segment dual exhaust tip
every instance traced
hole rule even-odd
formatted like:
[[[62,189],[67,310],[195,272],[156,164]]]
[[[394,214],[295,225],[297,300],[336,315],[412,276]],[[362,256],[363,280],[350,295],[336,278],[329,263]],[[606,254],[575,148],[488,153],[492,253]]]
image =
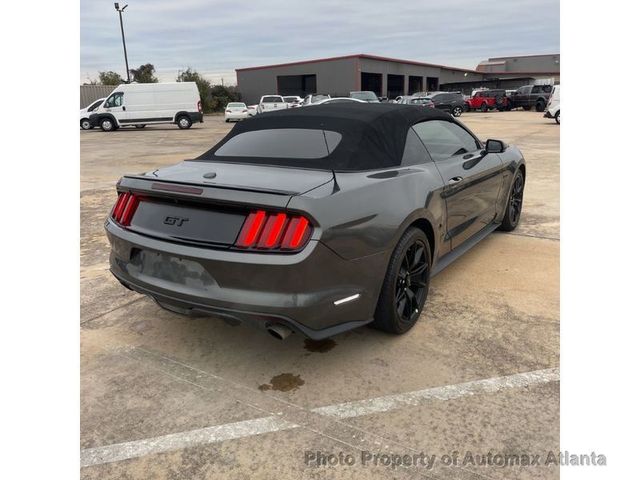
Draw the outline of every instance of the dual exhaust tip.
[[[284,325],[280,324],[275,324],[267,327],[267,331],[268,331],[270,335],[277,339],[282,340],[286,339],[291,333],[293,333],[291,329]]]

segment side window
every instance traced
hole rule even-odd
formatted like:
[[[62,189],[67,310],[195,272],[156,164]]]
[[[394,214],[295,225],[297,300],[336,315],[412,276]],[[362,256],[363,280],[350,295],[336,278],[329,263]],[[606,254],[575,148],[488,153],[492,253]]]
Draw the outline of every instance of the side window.
[[[414,125],[414,129],[418,136],[423,142],[432,158],[436,161],[441,161],[455,156],[479,150],[480,146],[473,136],[460,126],[451,122],[439,120],[431,120]]]
[[[415,131],[412,128],[408,130],[402,159],[401,166],[408,166],[422,164],[431,160],[427,151]]]
[[[534,86],[532,89],[531,93],[535,94],[536,93],[541,93],[542,91],[542,87],[540,86]]]
[[[521,87],[517,89],[516,94],[524,94],[526,89],[526,87]]]
[[[121,92],[117,92],[113,94],[105,101],[104,107],[107,108],[119,107],[122,106],[123,102],[123,93]]]

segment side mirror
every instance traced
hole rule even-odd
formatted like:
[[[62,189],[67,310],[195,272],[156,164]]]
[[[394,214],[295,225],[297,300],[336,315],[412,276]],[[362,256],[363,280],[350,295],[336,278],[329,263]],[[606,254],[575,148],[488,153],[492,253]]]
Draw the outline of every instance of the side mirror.
[[[485,150],[487,154],[490,153],[503,153],[505,149],[505,145],[502,141],[493,139],[488,139],[485,144]]]

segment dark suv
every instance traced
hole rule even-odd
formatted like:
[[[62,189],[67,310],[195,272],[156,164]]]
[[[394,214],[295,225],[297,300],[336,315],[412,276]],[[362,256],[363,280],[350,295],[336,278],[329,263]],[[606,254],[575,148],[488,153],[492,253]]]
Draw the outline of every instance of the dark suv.
[[[529,110],[533,107],[537,112],[541,112],[545,109],[553,88],[553,85],[528,85],[518,88],[508,99],[508,109],[521,107],[525,110]]]
[[[461,93],[445,92],[431,94],[430,97],[433,102],[436,109],[444,110],[450,113],[455,117],[459,117],[463,112],[465,108],[465,101]]]

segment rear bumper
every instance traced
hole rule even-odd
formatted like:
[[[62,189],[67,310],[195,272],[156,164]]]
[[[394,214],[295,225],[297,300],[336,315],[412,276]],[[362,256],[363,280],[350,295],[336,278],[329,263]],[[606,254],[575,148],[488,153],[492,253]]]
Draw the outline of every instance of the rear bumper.
[[[312,240],[303,251],[295,254],[263,254],[187,246],[144,236],[120,227],[108,220],[105,227],[111,246],[110,267],[115,277],[128,288],[151,297],[166,308],[182,313],[202,313],[232,319],[264,329],[270,325],[283,324],[313,339],[321,339],[368,323],[372,320],[382,279],[371,278],[370,272],[381,270],[385,256],[381,254],[357,260],[344,260],[322,243]],[[151,269],[139,259],[141,250],[147,258],[152,257],[156,259]],[[359,294],[357,299],[337,305],[333,302]]]
[[[202,123],[203,121],[203,113],[199,112],[188,112],[188,114],[193,124],[194,123]]]
[[[225,120],[240,120],[245,119],[249,117],[249,113],[225,113]]]

